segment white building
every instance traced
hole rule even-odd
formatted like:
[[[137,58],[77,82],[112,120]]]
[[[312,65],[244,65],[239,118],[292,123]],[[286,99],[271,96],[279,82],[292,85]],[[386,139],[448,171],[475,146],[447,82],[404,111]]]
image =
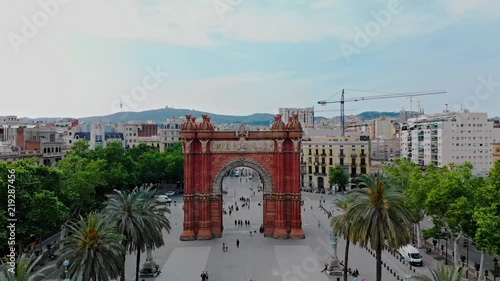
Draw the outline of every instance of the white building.
[[[474,173],[478,175],[487,175],[493,165],[492,154],[492,145],[495,132],[493,132],[493,122],[488,121],[487,113],[473,113],[466,110],[462,110],[458,112],[451,112],[447,110],[440,114],[409,119],[408,122],[401,125],[401,157],[409,159],[413,162],[421,165],[434,164],[440,168],[450,163],[461,164],[467,162],[471,162],[474,167]]]
[[[159,134],[160,138],[160,151],[164,151],[166,147],[167,148],[180,141],[181,129],[182,124],[185,122],[185,118],[168,118],[166,121],[160,124]]]
[[[314,127],[314,107],[309,107],[307,108],[279,108],[279,114],[282,114],[282,121],[286,123],[288,122],[288,118],[292,115],[294,114],[298,114],[298,120],[301,124],[303,128],[310,128]]]

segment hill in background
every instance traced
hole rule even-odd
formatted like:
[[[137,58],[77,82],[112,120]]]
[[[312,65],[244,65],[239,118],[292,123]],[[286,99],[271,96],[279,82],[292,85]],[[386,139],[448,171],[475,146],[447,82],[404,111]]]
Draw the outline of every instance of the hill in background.
[[[136,120],[143,121],[151,120],[158,123],[165,121],[167,118],[182,117],[188,114],[198,118],[203,114],[208,114],[211,118],[212,122],[219,124],[242,123],[252,125],[269,126],[274,120],[274,114],[266,113],[256,113],[248,116],[222,115],[190,109],[165,108],[138,112],[122,112],[101,116],[95,116],[79,118],[80,122],[90,123],[99,121],[105,123],[122,123],[128,121],[132,121]],[[399,116],[399,112],[384,112],[370,111],[361,113],[356,116],[363,120],[379,119],[382,115],[390,118]],[[26,118],[20,118],[24,121],[35,121],[52,122],[61,120],[64,117]],[[325,120],[327,118],[319,116],[315,116],[315,121]]]

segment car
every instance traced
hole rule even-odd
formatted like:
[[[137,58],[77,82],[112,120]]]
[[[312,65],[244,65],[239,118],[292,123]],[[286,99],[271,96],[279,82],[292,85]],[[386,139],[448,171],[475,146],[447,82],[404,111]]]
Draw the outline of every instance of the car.
[[[177,193],[173,191],[169,191],[165,193],[165,195],[169,196],[173,196]]]
[[[156,198],[159,203],[171,203],[172,200],[166,195],[157,195]]]

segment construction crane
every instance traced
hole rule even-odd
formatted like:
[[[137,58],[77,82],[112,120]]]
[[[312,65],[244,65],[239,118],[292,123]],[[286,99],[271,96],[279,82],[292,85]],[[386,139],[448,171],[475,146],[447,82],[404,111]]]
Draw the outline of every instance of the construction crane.
[[[435,91],[412,92],[408,93],[400,93],[378,92],[379,93],[385,93],[382,95],[369,96],[363,97],[349,98],[345,99],[345,89],[342,89],[341,96],[341,100],[331,101],[322,100],[317,103],[323,106],[330,103],[340,103],[341,121],[342,132],[342,136],[345,136],[345,111],[344,106],[345,102],[355,102],[369,100],[387,99],[394,98],[400,98],[405,97],[405,98],[418,96],[431,95],[444,94],[448,92],[444,91],[445,90]],[[347,90],[354,91],[368,92],[370,91],[349,89]],[[371,93],[377,93],[376,91]]]

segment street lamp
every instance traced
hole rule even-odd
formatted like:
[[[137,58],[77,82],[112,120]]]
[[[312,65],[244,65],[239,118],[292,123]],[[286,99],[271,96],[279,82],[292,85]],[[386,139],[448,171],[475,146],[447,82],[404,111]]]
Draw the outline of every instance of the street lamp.
[[[465,245],[467,245],[466,258],[467,261],[465,262],[467,263],[466,278],[468,278],[469,267],[468,266],[469,249],[469,237],[467,234],[467,241],[466,239],[467,244]]]
[[[65,260],[63,263],[63,265],[65,268],[65,280],[63,281],[69,281],[68,274],[68,267],[70,263],[69,264],[69,260]]]
[[[496,277],[500,276],[500,268],[498,266],[498,261],[499,261],[496,256],[493,260],[494,264],[494,268],[492,272],[493,278],[494,276],[494,281],[496,281]]]

